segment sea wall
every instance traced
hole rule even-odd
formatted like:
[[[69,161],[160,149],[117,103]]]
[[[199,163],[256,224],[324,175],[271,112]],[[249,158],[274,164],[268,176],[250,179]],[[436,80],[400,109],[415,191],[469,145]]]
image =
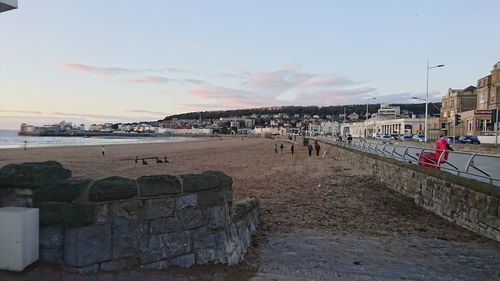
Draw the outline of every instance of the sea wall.
[[[453,175],[445,172],[422,167],[340,146],[328,144],[323,144],[332,146],[332,153],[336,158],[375,176],[388,187],[414,200],[415,204],[440,216],[460,226],[496,241],[500,241],[500,188],[486,183]]]
[[[39,163],[28,163],[4,166],[0,171],[0,206],[20,206],[40,208],[40,256],[42,260],[63,265],[68,272],[89,273],[99,271],[114,271],[137,267],[148,269],[164,269],[171,266],[188,267],[197,264],[217,263],[236,265],[242,260],[251,242],[251,237],[257,227],[258,203],[254,197],[232,203],[232,178],[220,171],[210,171],[200,174],[143,176],[136,179],[113,177],[98,180],[80,179],[71,179],[71,172],[55,161]]]

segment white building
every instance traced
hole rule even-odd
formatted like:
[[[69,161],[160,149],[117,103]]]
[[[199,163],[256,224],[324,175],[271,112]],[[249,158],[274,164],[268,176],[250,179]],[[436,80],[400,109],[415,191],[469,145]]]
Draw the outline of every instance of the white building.
[[[359,119],[359,115],[356,113],[354,112],[350,114],[346,117],[350,120],[353,120],[354,121]]]
[[[230,127],[233,128],[233,127],[238,128],[240,127],[240,122],[238,121],[231,121],[230,123]]]
[[[255,127],[255,119],[246,119],[245,122],[245,127],[247,128],[251,128]]]
[[[391,106],[388,104],[381,104],[380,108],[377,112],[377,116],[388,116],[394,118],[400,117],[401,111],[399,106]]]

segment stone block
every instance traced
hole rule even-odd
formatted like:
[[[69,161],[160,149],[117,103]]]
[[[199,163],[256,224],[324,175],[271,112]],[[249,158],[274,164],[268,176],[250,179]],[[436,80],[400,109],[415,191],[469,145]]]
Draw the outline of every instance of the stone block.
[[[176,257],[177,258],[170,259],[170,263],[174,266],[175,266],[183,268],[188,268],[194,265],[195,261],[194,255],[193,253],[189,253],[189,254],[184,255]]]
[[[191,248],[196,249],[214,247],[216,246],[216,234],[212,232],[211,231],[208,227],[204,226],[190,231],[191,239],[193,247]]]
[[[195,258],[195,263],[198,265],[203,265],[207,264],[211,262],[215,262],[216,260],[216,252],[215,248],[204,248],[202,249],[196,249],[194,250]]]
[[[34,205],[40,209],[40,224],[43,226],[76,227],[83,226],[93,224],[96,218],[95,213],[95,206],[91,204],[73,204],[49,202],[45,202]]]
[[[139,224],[134,224],[122,225],[117,227],[113,229],[112,239],[113,243],[112,247],[113,249],[113,259],[117,259],[127,257],[139,255],[148,249],[149,243],[149,225],[146,223],[141,223]]]
[[[150,238],[149,248],[141,258],[140,257],[141,264],[148,264],[162,260],[162,259],[171,258],[187,254],[191,251],[190,241],[188,232],[180,232],[176,233],[170,233],[157,235]]]
[[[10,164],[6,165],[0,169],[0,188],[20,188],[37,189],[51,186],[59,182],[71,178],[71,171],[65,168],[59,163],[55,161],[47,161],[45,162],[36,162],[17,164]]]
[[[110,216],[114,225],[118,225],[138,222],[142,217],[143,210],[141,206],[141,202],[135,199],[129,199],[129,200],[111,203],[109,205],[110,212]]]
[[[63,249],[44,248],[40,248],[40,260],[49,263],[62,264],[63,262]]]
[[[99,266],[98,264],[94,264],[94,265],[79,267],[70,266],[64,265],[62,268],[63,271],[66,272],[74,274],[84,275],[88,275],[97,273]]]
[[[64,261],[66,265],[77,267],[83,267],[91,265],[96,265],[100,262],[105,261],[110,259],[112,255],[111,238],[111,224],[103,224],[101,225],[97,225],[74,228],[67,228],[65,232],[64,257]]]
[[[130,258],[128,259],[113,260],[109,261],[103,262],[99,264],[99,269],[102,271],[113,272],[126,270],[132,268],[137,265],[137,260],[134,258]]]
[[[168,269],[170,266],[170,262],[167,260],[163,260],[159,261],[146,264],[142,264],[140,267],[141,269],[154,270],[161,270]]]
[[[189,209],[179,210],[178,215],[181,225],[182,230],[187,230],[196,228],[200,227],[204,225],[203,215],[200,209],[194,208]]]
[[[34,190],[33,198],[34,202],[63,202],[70,203],[80,196],[81,192],[85,188],[90,184],[91,180],[87,179],[68,179],[60,182],[54,183],[48,186]]]
[[[131,179],[119,177],[114,176],[95,181],[90,187],[88,193],[89,201],[94,202],[102,202],[120,200],[127,199],[138,195],[138,191],[136,181]]]
[[[170,217],[174,216],[175,202],[172,198],[162,198],[160,199],[149,199],[144,202],[144,218],[148,220],[152,220],[164,217]]]
[[[212,174],[187,174],[179,176],[182,178],[183,186],[183,191],[188,193],[201,191],[206,190],[214,189],[218,188],[218,179],[216,175]]]
[[[207,171],[202,174],[209,174],[214,175],[217,177],[218,181],[218,187],[223,189],[232,190],[233,179],[222,171]]]
[[[180,194],[182,191],[181,183],[178,177],[169,175],[154,175],[152,176],[143,176],[138,178],[137,181],[140,189],[140,193],[141,197],[149,197],[167,195],[176,194]]]
[[[257,199],[253,198],[247,198],[242,200],[241,200],[232,205],[231,217],[232,221],[234,221],[238,220],[247,214],[259,205]]]
[[[64,228],[62,227],[50,227],[46,226],[40,228],[39,239],[39,243],[41,248],[51,248],[55,249],[58,248],[62,248],[64,244]]]
[[[215,190],[207,190],[198,192],[198,206],[201,207],[209,207],[222,206],[226,205],[226,194],[225,190],[221,189],[217,189]]]
[[[111,216],[110,205],[106,203],[104,204],[97,204],[95,205],[96,219],[96,223],[101,224],[106,223],[110,223],[111,221]]]
[[[150,233],[154,235],[158,234],[176,232],[180,231],[181,228],[179,219],[178,219],[174,217],[169,217],[171,218],[161,218],[151,221],[150,228]]]
[[[230,220],[231,220],[229,212],[229,208],[226,206],[222,206],[218,207],[214,207],[210,208],[207,210],[208,214],[208,225],[211,229],[215,229],[224,228],[228,225],[230,224]]]
[[[195,207],[197,206],[197,194],[195,193],[191,194],[190,194],[178,197],[174,200],[176,200],[176,206],[177,210],[181,210],[186,208]]]

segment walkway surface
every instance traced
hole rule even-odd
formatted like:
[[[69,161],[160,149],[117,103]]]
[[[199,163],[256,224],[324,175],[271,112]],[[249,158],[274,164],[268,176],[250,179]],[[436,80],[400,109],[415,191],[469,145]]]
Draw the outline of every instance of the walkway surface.
[[[365,172],[351,168],[332,150],[324,157],[309,157],[302,146],[296,146],[295,155],[289,153],[289,144],[285,142],[285,154],[274,154],[274,142],[267,140],[224,140],[217,143],[172,144],[164,147],[160,144],[143,145],[138,149],[151,154],[159,149],[168,153],[172,165],[137,167],[125,161],[103,162],[90,161],[83,156],[91,153],[93,148],[70,149],[72,153],[39,150],[32,153],[38,157],[55,158],[76,172],[76,176],[87,176],[92,172],[107,173],[132,177],[145,174],[198,172],[205,170],[222,170],[234,177],[234,193],[237,198],[256,196],[261,201],[261,210],[259,228],[245,261],[238,266],[230,267],[219,265],[199,266],[188,269],[171,268],[165,271],[132,271],[82,276],[69,274],[53,266],[36,263],[22,273],[0,272],[0,281],[23,280],[131,280],[293,280],[500,280],[500,244],[453,225],[442,219],[415,206],[411,200],[388,189]],[[126,158],[129,149],[122,149],[118,146],[109,148],[109,154],[117,159]],[[214,161],[214,155],[220,155],[219,161]]]

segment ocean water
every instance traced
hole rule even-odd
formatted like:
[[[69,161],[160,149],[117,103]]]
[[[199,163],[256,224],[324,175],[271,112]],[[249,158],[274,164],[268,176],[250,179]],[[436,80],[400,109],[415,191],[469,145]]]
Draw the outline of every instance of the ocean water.
[[[18,131],[12,130],[0,130],[0,149],[11,148],[23,148],[26,140],[26,147],[29,147],[69,146],[94,145],[122,144],[137,143],[152,143],[175,142],[193,141],[197,139],[194,138],[178,137],[101,137],[93,137],[89,138],[79,137],[49,137],[27,136],[17,136]]]

